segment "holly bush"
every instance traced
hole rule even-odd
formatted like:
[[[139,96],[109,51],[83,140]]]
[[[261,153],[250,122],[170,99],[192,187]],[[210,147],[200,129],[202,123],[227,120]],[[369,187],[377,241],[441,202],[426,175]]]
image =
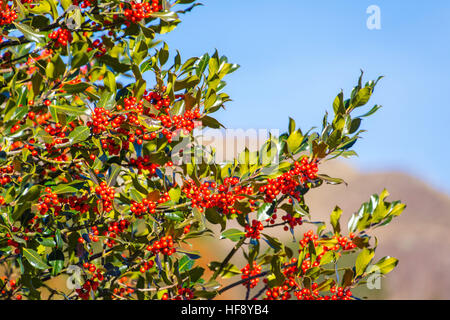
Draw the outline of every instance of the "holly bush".
[[[183,60],[179,52],[173,52],[158,37],[175,29],[182,16],[200,4],[193,0],[146,0],[140,1],[98,0],[1,0],[0,87],[0,262],[6,272],[0,281],[1,299],[42,299],[45,290],[49,299],[212,299],[237,286],[245,286],[247,299],[359,299],[350,291],[375,275],[382,276],[394,268],[399,261],[389,256],[374,261],[377,239],[370,235],[371,230],[386,225],[406,208],[400,201],[387,202],[387,190],[371,196],[351,218],[345,231],[340,224],[341,209],[337,206],[330,215],[330,224],[313,221],[304,197],[308,191],[326,184],[345,183],[320,171],[324,161],[357,155],[353,148],[363,131],[360,126],[363,119],[375,113],[380,105],[362,112],[381,77],[363,84],[361,76],[347,99],[341,91],[332,104],[332,116],[324,115],[322,128],[302,132],[290,118],[287,132],[279,136],[270,136],[258,151],[243,150],[234,161],[219,164],[214,161],[215,150],[201,145],[198,138],[205,128],[219,129],[224,127],[211,115],[223,108],[230,98],[225,92],[225,77],[239,68],[217,52]],[[220,261],[210,261],[208,273],[198,262],[202,252],[186,249],[193,238],[217,237],[234,243],[231,251]],[[296,242],[283,243],[272,232],[281,229],[292,233]],[[67,279],[67,288],[52,287],[49,281],[55,278]],[[229,261],[240,254],[247,264],[236,266]],[[350,256],[351,266],[342,266],[340,258]],[[225,287],[222,279],[236,279]],[[17,276],[9,279],[12,269]]]

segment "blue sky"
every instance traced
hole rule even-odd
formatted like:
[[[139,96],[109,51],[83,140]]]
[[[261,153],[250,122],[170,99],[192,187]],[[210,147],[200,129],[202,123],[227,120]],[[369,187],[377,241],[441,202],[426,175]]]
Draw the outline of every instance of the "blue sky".
[[[450,194],[449,143],[448,123],[450,116],[450,0],[421,1],[388,1],[376,0],[341,1],[333,0],[311,1],[289,0],[272,1],[262,0],[203,0],[204,5],[182,17],[183,21],[174,32],[164,36],[170,47],[181,52],[184,59],[217,49],[232,62],[240,64],[241,68],[228,77],[227,91],[234,101],[227,104],[227,110],[214,114],[227,128],[277,128],[286,130],[290,115],[304,131],[313,126],[320,125],[325,110],[331,111],[332,101],[341,88],[347,96],[355,84],[361,69],[365,70],[365,81],[384,74],[367,108],[379,103],[384,107],[363,123],[361,129],[369,130],[355,147],[360,157],[350,161],[360,169],[371,170],[401,170],[420,178]],[[369,15],[365,11],[372,4],[381,8],[381,30],[370,30],[365,26]]]

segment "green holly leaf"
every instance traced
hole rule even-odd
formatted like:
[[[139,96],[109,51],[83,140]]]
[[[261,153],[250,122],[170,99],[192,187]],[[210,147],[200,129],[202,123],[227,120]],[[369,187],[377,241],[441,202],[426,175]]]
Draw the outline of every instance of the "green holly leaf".
[[[242,231],[237,229],[232,228],[225,231],[221,233],[221,239],[223,239],[225,238],[235,242],[239,241],[245,234],[246,233]]]
[[[35,250],[27,248],[23,248],[23,255],[25,258],[33,267],[44,270],[49,268],[49,267],[44,261],[42,258]]]
[[[84,126],[79,126],[81,127],[77,127],[69,134],[68,138],[69,138],[71,144],[79,143],[80,142],[84,141],[89,138],[90,134],[90,130],[89,128]]]

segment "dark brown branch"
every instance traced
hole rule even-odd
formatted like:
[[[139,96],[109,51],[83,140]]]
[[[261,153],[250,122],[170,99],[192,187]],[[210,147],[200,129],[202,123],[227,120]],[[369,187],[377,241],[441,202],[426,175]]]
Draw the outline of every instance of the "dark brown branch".
[[[223,269],[226,266],[233,256],[239,249],[244,243],[244,242],[246,238],[244,237],[241,238],[241,239],[233,248],[223,261],[219,267],[214,273],[210,280],[215,280],[220,273]]]
[[[219,294],[223,294],[222,293],[237,286],[251,280],[263,277],[270,273],[272,271],[266,271],[259,274],[253,276],[247,277],[249,278],[242,279],[223,288],[219,290],[218,291]],[[288,268],[297,265],[297,262],[293,263],[283,266],[283,268]]]
[[[259,291],[258,292],[258,293],[253,296],[251,300],[254,300],[258,298],[268,289],[268,285],[266,285]]]
[[[256,275],[252,276],[244,279],[242,279],[223,288],[219,290],[218,289],[218,294],[222,294],[222,293],[231,289],[248,281],[252,281],[251,280],[263,277],[270,273],[270,271],[266,271]]]

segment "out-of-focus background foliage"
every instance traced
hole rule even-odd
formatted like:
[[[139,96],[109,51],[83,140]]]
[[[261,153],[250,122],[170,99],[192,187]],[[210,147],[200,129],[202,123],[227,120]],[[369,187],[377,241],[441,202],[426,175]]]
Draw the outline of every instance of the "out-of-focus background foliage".
[[[359,157],[343,163],[331,163],[322,169],[325,173],[345,179],[349,185],[329,186],[312,191],[307,197],[313,217],[324,220],[337,203],[344,211],[343,219],[348,218],[371,194],[379,192],[385,187],[390,191],[391,200],[400,199],[408,205],[405,213],[378,234],[381,242],[377,256],[392,255],[400,259],[398,267],[382,281],[382,290],[367,290],[363,295],[377,299],[449,299],[450,277],[447,271],[450,266],[450,170],[448,165],[450,154],[447,124],[450,117],[448,102],[450,63],[450,1],[440,0],[431,2],[378,0],[346,1],[325,0],[316,2],[292,0],[272,1],[204,0],[205,6],[196,8],[178,27],[178,31],[165,36],[172,48],[178,48],[186,58],[216,48],[242,67],[228,80],[230,95],[234,101],[227,105],[227,110],[218,115],[218,119],[228,128],[272,128],[286,130],[289,115],[305,130],[315,125],[319,126],[324,110],[331,110],[331,102],[342,87],[346,93],[350,90],[360,69],[364,70],[368,80],[384,74],[370,102],[383,105],[382,109],[362,126],[368,131],[356,146]],[[370,5],[378,5],[381,15],[381,30],[368,30],[366,23],[371,14],[365,12]],[[225,255],[230,244],[225,240],[218,240],[216,244],[208,240],[204,248],[220,258]],[[227,298],[238,299],[244,296],[240,288],[229,293]],[[291,235],[280,230],[287,238]]]

